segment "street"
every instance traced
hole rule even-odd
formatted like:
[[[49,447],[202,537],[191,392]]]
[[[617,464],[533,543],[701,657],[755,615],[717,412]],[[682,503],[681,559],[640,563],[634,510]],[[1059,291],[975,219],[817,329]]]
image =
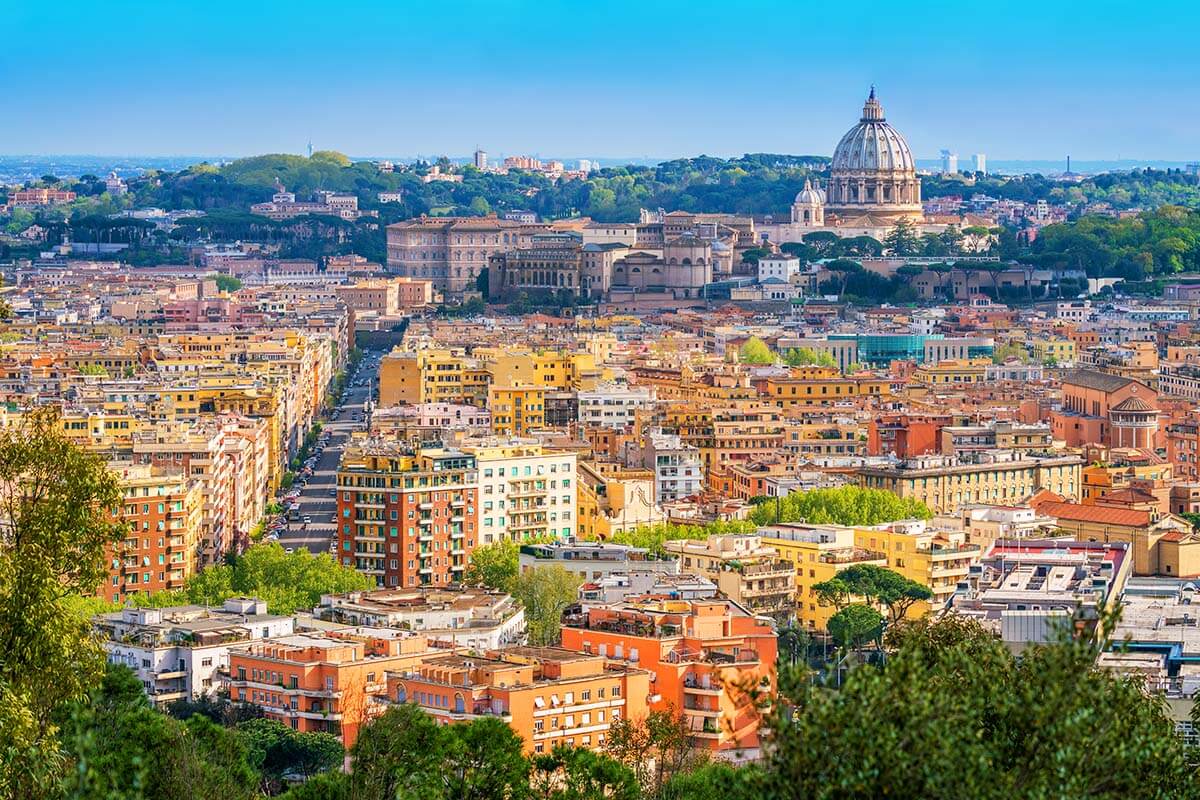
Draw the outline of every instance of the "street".
[[[335,490],[337,468],[344,444],[348,441],[351,431],[364,429],[366,422],[364,406],[366,400],[373,392],[378,377],[379,363],[384,351],[365,351],[357,371],[347,376],[347,386],[337,419],[325,420],[323,430],[329,432],[328,437],[322,437],[323,450],[313,466],[313,472],[302,486],[299,474],[294,488],[300,488],[298,516],[278,532],[278,541],[285,549],[305,547],[314,553],[329,552],[335,537],[336,525],[334,520],[337,502]],[[306,526],[303,521],[306,517],[311,520]]]

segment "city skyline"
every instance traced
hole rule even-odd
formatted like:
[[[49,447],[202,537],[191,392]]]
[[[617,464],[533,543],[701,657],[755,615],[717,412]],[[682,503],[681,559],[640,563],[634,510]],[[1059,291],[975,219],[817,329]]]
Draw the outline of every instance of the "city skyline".
[[[359,155],[468,153],[477,145],[493,152],[561,153],[609,159],[649,159],[762,152],[827,155],[856,116],[871,83],[876,84],[890,120],[905,130],[917,158],[931,161],[945,147],[965,158],[987,152],[990,161],[1061,158],[1190,161],[1197,157],[1187,135],[1199,120],[1187,81],[1200,59],[1183,48],[1146,48],[1133,66],[1093,41],[1148,41],[1167,35],[1190,8],[1169,9],[1079,18],[1067,5],[973,10],[935,2],[913,11],[870,5],[854,17],[837,8],[796,10],[776,3],[752,3],[741,7],[608,4],[596,10],[564,4],[465,4],[452,11],[367,5],[330,35],[328,12],[313,4],[237,8],[225,3],[146,14],[131,4],[66,3],[65,13],[49,20],[33,3],[18,2],[8,12],[10,32],[23,41],[55,41],[55,58],[44,60],[32,81],[17,49],[0,54],[0,89],[8,99],[9,123],[0,133],[0,152],[16,154],[107,153],[229,155],[303,151],[306,143]],[[1065,32],[1069,47],[1045,41],[1050,30]],[[47,120],[102,120],[102,124],[46,125]],[[758,30],[784,31],[775,39],[753,35]]]

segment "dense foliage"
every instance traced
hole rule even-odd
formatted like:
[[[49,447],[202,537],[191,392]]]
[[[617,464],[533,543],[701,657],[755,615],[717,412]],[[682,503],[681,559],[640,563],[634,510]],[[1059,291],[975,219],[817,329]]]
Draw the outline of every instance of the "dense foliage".
[[[1091,277],[1120,277],[1137,282],[1149,276],[1200,270],[1200,211],[1176,206],[1165,206],[1155,210],[1119,219],[1101,216],[1086,216],[1072,223],[1047,226],[1039,232],[1026,259],[1044,267],[1082,269]]]
[[[0,798],[37,798],[47,795],[64,765],[58,742],[60,720],[56,714],[66,705],[83,699],[102,676],[105,661],[103,648],[90,634],[90,622],[76,615],[70,602],[78,593],[93,593],[106,573],[107,550],[123,537],[125,529],[110,513],[124,501],[119,482],[99,456],[81,450],[62,436],[57,410],[48,408],[26,414],[21,425],[0,430],[0,731]]]
[[[776,734],[753,793],[741,797],[797,797],[826,800],[893,796],[931,798],[1143,798],[1196,798],[1198,789],[1183,741],[1175,733],[1162,698],[1146,696],[1139,678],[1119,677],[1095,666],[1096,655],[1107,643],[1103,635],[1027,648],[1019,658],[975,622],[954,617],[906,624],[889,629],[890,653],[884,665],[853,668],[836,692],[798,672],[784,669],[780,685],[787,702],[777,704]]]
[[[651,555],[661,556],[666,553],[664,542],[683,539],[702,540],[710,536],[731,533],[752,533],[756,527],[754,523],[746,521],[731,521],[710,523],[705,525],[688,525],[673,523],[662,523],[640,526],[632,530],[615,533],[611,538],[613,542],[647,549]]]
[[[159,607],[192,603],[215,606],[232,597],[256,597],[267,601],[269,613],[288,614],[314,607],[322,595],[374,588],[374,581],[353,568],[344,566],[327,553],[314,555],[303,547],[288,554],[278,542],[263,542],[252,546],[240,555],[228,555],[225,563],[212,565],[192,576],[183,590],[132,596],[129,601],[132,605]],[[75,598],[75,605],[86,615],[115,610],[116,606],[98,600],[85,601]]]
[[[845,486],[836,488],[793,493],[785,497],[765,499],[751,513],[751,521],[758,525],[767,525],[779,522],[806,522],[815,524],[872,525],[904,519],[929,519],[932,515],[930,509],[918,500],[900,497],[884,490]]]
[[[530,644],[545,645],[557,643],[562,613],[566,607],[576,601],[578,589],[582,581],[577,574],[557,565],[536,567],[523,572],[519,568],[519,550],[515,542],[504,540],[480,547],[473,551],[465,579],[468,584],[484,586],[509,593],[524,607],[527,632]]]

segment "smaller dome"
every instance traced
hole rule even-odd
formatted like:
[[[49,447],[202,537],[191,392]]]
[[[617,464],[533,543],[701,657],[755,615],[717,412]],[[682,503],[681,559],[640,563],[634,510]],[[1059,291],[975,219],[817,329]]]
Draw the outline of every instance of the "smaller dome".
[[[813,187],[811,180],[806,178],[804,188],[795,196],[795,203],[803,205],[819,205],[824,203],[824,197],[822,191]]]
[[[1157,410],[1146,401],[1139,397],[1133,396],[1112,407],[1111,411],[1122,412],[1157,412]]]

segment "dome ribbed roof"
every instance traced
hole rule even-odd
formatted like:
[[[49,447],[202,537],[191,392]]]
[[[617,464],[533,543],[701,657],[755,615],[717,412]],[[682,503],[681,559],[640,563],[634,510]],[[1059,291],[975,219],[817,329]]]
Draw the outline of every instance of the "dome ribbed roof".
[[[863,115],[859,123],[844,135],[834,151],[831,167],[833,171],[894,171],[915,172],[915,163],[907,142],[901,134],[886,122],[882,107],[876,98],[873,87],[864,107]]]
[[[1146,401],[1136,396],[1132,396],[1112,407],[1112,411],[1123,412],[1143,412],[1156,411],[1156,409]]]
[[[796,195],[795,200],[796,203],[811,205],[821,205],[824,201],[824,197],[822,192],[818,189],[814,189],[811,183],[811,180],[806,178],[803,189]]]

